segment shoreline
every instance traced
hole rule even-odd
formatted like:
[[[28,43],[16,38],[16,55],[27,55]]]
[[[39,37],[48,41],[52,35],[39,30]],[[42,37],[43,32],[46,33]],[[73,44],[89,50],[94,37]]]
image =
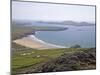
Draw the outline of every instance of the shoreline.
[[[13,41],[13,42],[18,44],[24,46],[35,49],[39,50],[46,49],[50,49],[63,48],[68,48],[66,47],[57,45],[49,43],[46,42],[39,39],[33,35],[27,35],[27,36],[20,39],[17,39]]]

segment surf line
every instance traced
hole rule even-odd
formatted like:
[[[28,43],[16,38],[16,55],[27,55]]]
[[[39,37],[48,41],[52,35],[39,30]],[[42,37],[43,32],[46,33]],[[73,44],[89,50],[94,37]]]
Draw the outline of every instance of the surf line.
[[[49,43],[46,42],[40,39],[39,39],[34,35],[29,35],[26,37],[30,37],[33,41],[36,41],[42,44],[50,46],[57,48],[67,48],[65,46],[61,46]]]

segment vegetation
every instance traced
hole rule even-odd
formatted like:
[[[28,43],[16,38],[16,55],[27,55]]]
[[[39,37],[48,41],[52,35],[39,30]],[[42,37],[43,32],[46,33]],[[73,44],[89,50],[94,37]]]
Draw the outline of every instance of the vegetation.
[[[66,54],[67,55],[74,54],[72,53],[83,51],[89,50],[85,48],[69,48],[55,49],[41,50],[37,50],[33,49],[18,45],[14,43],[13,44],[12,49],[13,47],[12,51],[13,49],[12,54],[12,70],[13,74],[20,73],[30,73],[30,71],[34,72],[34,68],[35,70],[39,64],[40,65],[42,63],[52,60],[54,60],[62,55]]]
[[[77,44],[71,47],[72,48],[81,48],[81,46]]]
[[[91,49],[90,49],[83,51],[76,52],[68,55],[69,54],[64,54],[54,60],[44,63],[40,66],[38,66],[38,68],[34,71],[32,72],[50,72],[65,71],[71,71],[80,70],[95,69],[96,67],[95,63],[96,65],[96,53],[94,48],[93,48]]]
[[[12,29],[12,38],[13,40],[16,39],[23,37],[24,37],[31,34],[35,34],[35,31],[60,31],[68,29],[69,28],[63,27],[56,27],[52,26],[54,27],[48,26],[27,26],[17,25],[13,23],[12,27],[11,25]]]

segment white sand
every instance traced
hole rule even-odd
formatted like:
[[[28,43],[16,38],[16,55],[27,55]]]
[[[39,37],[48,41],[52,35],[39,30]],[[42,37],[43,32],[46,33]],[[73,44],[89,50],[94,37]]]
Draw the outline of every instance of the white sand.
[[[40,40],[33,35],[29,35],[29,36],[19,39],[12,41],[20,45],[25,46],[31,48],[38,49],[39,50],[46,49],[59,48],[65,48],[65,47],[52,44],[44,42],[45,41]]]

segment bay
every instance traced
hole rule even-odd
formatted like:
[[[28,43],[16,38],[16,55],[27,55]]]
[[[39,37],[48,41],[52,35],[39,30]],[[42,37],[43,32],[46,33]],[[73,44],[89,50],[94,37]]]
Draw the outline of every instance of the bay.
[[[90,48],[95,47],[95,40],[96,42],[95,37],[96,37],[95,34],[95,26],[75,26],[67,25],[65,26],[69,28],[68,29],[63,31],[37,31],[35,36],[40,39],[46,42],[58,45],[69,47],[73,46],[77,44],[84,48]]]

